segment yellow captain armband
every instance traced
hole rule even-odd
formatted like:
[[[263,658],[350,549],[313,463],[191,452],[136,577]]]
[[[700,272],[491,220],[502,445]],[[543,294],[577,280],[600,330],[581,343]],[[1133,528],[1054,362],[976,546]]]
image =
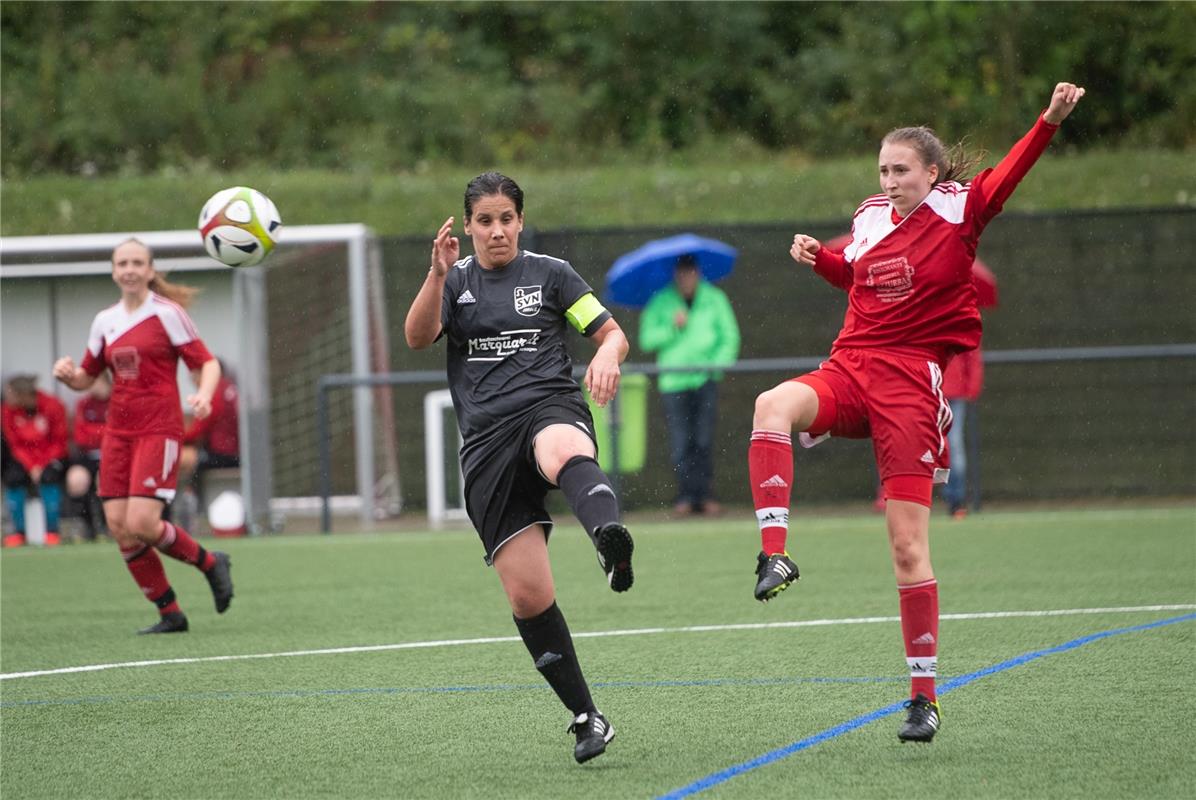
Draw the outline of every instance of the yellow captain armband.
[[[566,310],[565,315],[567,319],[576,330],[584,335],[589,325],[607,311],[593,293],[587,293],[580,298],[570,307]]]

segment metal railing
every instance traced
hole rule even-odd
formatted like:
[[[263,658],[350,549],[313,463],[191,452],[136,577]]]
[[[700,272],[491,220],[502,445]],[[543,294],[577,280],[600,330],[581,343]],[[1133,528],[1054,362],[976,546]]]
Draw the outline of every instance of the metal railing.
[[[318,380],[316,392],[316,410],[321,511],[321,532],[330,534],[332,527],[331,504],[331,444],[328,395],[334,389],[365,386],[436,384],[448,385],[445,370],[416,370],[360,376],[346,373],[325,374]],[[984,351],[984,364],[1023,364],[1157,358],[1196,358],[1196,343],[1177,344],[998,350]],[[785,372],[796,375],[816,369],[828,357],[824,355],[788,358],[743,359],[732,365],[693,365],[681,367],[662,367],[648,363],[624,363],[621,367],[622,374],[642,374],[651,376],[676,372],[695,372],[748,373]],[[619,400],[617,394],[610,404],[611,480],[617,480],[618,468]],[[969,459],[977,476],[975,485],[979,486],[979,460],[970,448]],[[574,367],[574,378],[584,377],[586,366],[580,365]],[[979,437],[972,438],[977,450]]]

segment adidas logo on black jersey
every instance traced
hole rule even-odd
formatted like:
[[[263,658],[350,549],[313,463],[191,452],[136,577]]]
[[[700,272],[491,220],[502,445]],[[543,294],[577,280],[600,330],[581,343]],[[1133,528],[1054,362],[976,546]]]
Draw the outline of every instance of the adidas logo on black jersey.
[[[472,304],[477,302],[475,298],[472,294],[469,289],[465,289],[459,296],[456,301],[458,305],[465,304]]]

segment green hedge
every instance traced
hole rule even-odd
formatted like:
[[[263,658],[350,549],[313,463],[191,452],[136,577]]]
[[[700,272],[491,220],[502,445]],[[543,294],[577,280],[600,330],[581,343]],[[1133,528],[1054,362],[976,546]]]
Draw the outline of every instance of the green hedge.
[[[1044,104],[1054,81],[1069,78],[1088,86],[1087,112],[1068,125],[1061,141],[1074,145],[1187,147],[1196,137],[1196,6],[1189,3],[593,3],[7,2],[0,4],[0,95],[5,177],[53,172],[138,174],[166,169],[271,167],[408,170],[425,163],[605,161],[680,151],[791,150],[817,157],[870,151],[881,134],[896,125],[931,122],[950,140],[970,134],[978,145],[1005,145]]]

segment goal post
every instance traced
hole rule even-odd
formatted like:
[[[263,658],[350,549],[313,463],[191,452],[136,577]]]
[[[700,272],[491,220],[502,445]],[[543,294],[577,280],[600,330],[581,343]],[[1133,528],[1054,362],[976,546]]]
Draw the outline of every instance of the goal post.
[[[389,370],[389,347],[380,245],[372,230],[361,224],[284,226],[276,250],[261,266],[231,269],[208,257],[195,230],[0,237],[0,268],[4,373],[27,372],[40,376],[42,387],[69,401],[69,391],[53,380],[50,368],[57,354],[81,355],[93,315],[112,297],[110,253],[115,246],[133,236],[153,249],[157,269],[203,290],[189,310],[210,350],[231,363],[238,383],[243,493],[250,528],[256,532],[274,529],[285,515],[312,509],[317,491],[316,467],[308,458],[316,441],[311,388],[320,374],[344,371],[362,377]],[[350,402],[337,419],[338,451],[352,456],[351,485],[342,479],[336,487],[365,523],[402,510],[393,407],[387,386],[353,388]],[[189,392],[189,377],[180,375],[180,390]]]

